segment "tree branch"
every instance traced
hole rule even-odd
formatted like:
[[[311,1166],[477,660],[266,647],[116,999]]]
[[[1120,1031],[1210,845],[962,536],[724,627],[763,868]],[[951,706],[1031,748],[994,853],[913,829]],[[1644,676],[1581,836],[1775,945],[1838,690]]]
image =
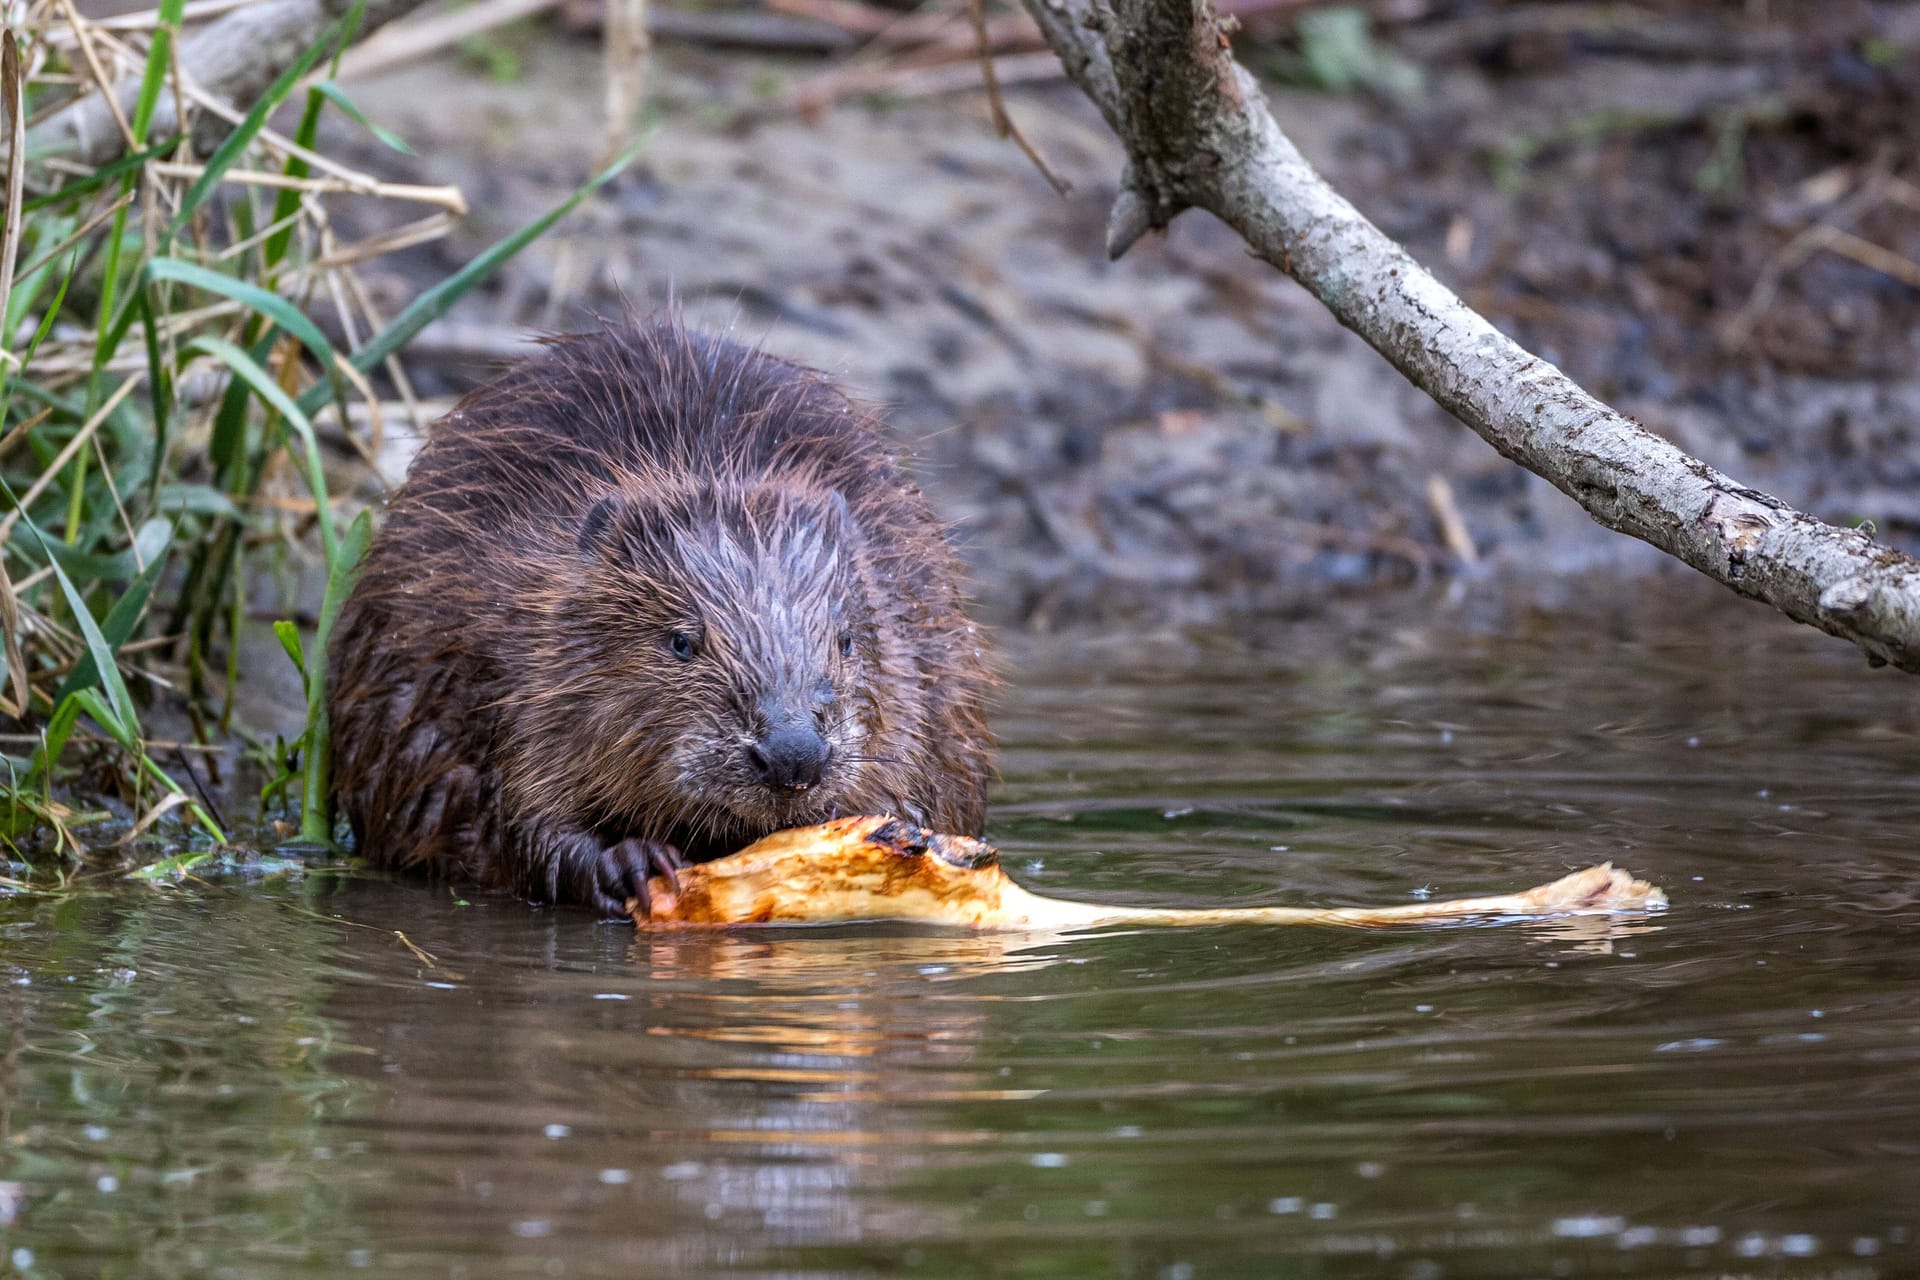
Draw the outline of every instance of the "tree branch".
[[[1070,75],[1096,105],[1127,148],[1128,163],[1109,223],[1108,250],[1114,257],[1188,207],[1206,209],[1239,233],[1259,257],[1291,276],[1420,388],[1505,455],[1565,491],[1603,526],[1640,538],[1740,593],[1860,646],[1872,663],[1920,673],[1920,563],[1856,530],[1836,528],[1734,480],[1625,418],[1495,329],[1359,213],[1309,166],[1273,120],[1257,82],[1232,58],[1229,30],[1208,0],[1022,0]]]
[[[352,0],[268,0],[227,13],[182,38],[176,50],[182,74],[206,92],[248,108],[273,81],[318,39],[332,21],[352,9]],[[90,166],[104,165],[125,151],[125,136],[115,124],[115,106],[123,114],[131,112],[139,94],[140,75],[121,78],[110,95],[96,91],[74,100],[29,131],[28,152],[36,158],[54,154]],[[359,38],[419,5],[423,0],[369,0],[357,32]],[[160,93],[149,135],[163,138],[178,129],[179,107],[171,84]]]

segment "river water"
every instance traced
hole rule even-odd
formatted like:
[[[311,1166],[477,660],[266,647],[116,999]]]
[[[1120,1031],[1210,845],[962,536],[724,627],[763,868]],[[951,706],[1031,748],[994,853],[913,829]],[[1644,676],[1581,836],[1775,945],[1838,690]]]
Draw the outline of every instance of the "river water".
[[[652,941],[569,913],[340,871],[232,874],[180,886],[104,885],[69,897],[0,899],[0,1270],[27,1276],[1392,1276],[1899,1276],[1920,1273],[1920,685],[1693,584],[1607,587],[1573,611],[1453,608],[1437,599],[1387,621],[1271,623],[1233,639],[1066,637],[1014,646],[1003,716],[1007,771],[992,831],[1017,879],[1053,895],[1189,904],[1386,902],[1519,888],[1609,858],[1667,887],[1674,909],[1653,919],[1365,933],[1244,928],[990,939],[871,927]]]

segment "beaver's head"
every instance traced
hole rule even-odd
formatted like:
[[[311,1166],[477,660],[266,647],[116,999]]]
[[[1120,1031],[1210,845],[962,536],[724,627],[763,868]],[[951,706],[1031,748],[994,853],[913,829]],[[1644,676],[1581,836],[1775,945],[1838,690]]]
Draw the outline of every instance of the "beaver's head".
[[[562,769],[550,762],[536,772],[552,800],[599,828],[689,844],[688,853],[723,852],[775,829],[896,806],[902,757],[919,723],[918,673],[910,667],[910,647],[889,634],[897,613],[876,606],[878,591],[857,520],[839,491],[800,480],[711,483],[665,490],[657,484],[630,484],[597,500],[579,523],[576,566],[570,591],[544,595],[555,652],[541,657],[540,721],[550,726],[560,706],[573,719],[577,757]]]

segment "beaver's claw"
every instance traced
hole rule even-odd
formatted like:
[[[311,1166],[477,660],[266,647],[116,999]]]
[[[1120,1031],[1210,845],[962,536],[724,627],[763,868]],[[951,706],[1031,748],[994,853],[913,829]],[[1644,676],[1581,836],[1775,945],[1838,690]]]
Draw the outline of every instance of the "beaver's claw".
[[[656,875],[670,876],[687,862],[679,850],[668,844],[630,837],[607,847],[599,853],[589,904],[607,918],[629,918],[637,901],[640,914],[650,914],[651,900],[649,880]]]

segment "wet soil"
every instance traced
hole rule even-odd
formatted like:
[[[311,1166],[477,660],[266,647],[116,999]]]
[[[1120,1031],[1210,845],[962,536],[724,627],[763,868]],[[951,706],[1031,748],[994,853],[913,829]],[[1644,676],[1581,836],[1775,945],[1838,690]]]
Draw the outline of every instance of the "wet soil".
[[[1496,455],[1213,221],[1191,213],[1114,265],[1101,250],[1121,153],[1091,108],[1061,81],[1008,89],[1018,123],[1073,189],[1064,199],[990,125],[982,94],[845,101],[806,117],[776,104],[829,62],[665,44],[657,50],[648,95],[659,124],[643,159],[415,348],[413,370],[428,395],[454,396],[520,350],[524,331],[582,325],[594,313],[678,303],[692,317],[826,368],[887,409],[965,547],[988,616],[1039,625],[1140,612],[1191,618],[1322,605],[1328,596],[1417,583],[1462,567],[1443,542],[1430,488],[1444,479],[1495,575],[1659,568],[1660,556],[1598,528],[1556,491]],[[1911,548],[1920,534],[1920,381],[1914,356],[1920,256],[1920,189],[1909,186],[1920,100],[1920,6],[1908,4],[1436,4],[1395,6],[1375,34],[1421,78],[1405,97],[1273,86],[1276,115],[1336,186],[1501,325],[1657,431],[1741,479],[1839,522],[1871,519],[1889,540]],[[515,34],[521,78],[501,85],[452,56],[354,85],[359,103],[420,148],[414,159],[334,140],[381,174],[462,185],[476,209],[455,237],[381,264],[383,293],[403,300],[558,199],[592,169],[601,143],[597,47],[545,31]],[[1286,68],[1291,28],[1250,21],[1241,52],[1256,68]]]

